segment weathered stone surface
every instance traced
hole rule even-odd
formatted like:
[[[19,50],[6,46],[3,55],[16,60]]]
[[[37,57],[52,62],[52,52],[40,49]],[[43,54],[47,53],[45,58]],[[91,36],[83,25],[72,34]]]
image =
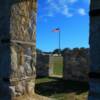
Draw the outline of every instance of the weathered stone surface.
[[[96,75],[96,73],[100,74],[100,16],[90,16],[90,38],[89,42],[90,46],[90,58],[91,62],[90,66],[90,70],[92,74],[92,76],[90,77],[89,86],[90,84],[89,92],[89,96],[88,100],[99,100],[100,98],[100,79],[99,75]],[[98,0],[91,0],[91,8],[90,6],[91,10],[90,8],[91,11],[95,9],[98,10],[100,10],[100,1]],[[100,14],[98,13],[100,12],[96,13],[96,14]]]
[[[50,56],[49,55],[37,54],[37,58],[36,67],[36,76],[39,77],[45,76],[49,76],[49,62]]]
[[[91,8],[91,10],[96,9],[100,9],[100,4],[99,6],[100,2],[99,0],[95,1],[96,0],[91,0],[90,10]]]
[[[35,43],[36,39],[35,35],[36,29],[36,0],[1,0],[0,3],[0,100],[12,100],[12,97],[20,96],[31,93],[32,94],[34,94],[35,78],[35,68],[36,60]]]
[[[88,56],[90,55],[85,54],[87,55],[83,55],[86,57],[78,56],[77,58],[77,55],[72,55],[68,56],[66,53],[64,56],[64,64],[63,73],[63,77],[66,81],[68,79],[73,80],[84,81],[88,81],[89,66],[89,57]]]
[[[36,8],[35,0],[18,0],[20,1],[16,3],[11,6],[11,15],[10,20],[11,18],[10,28],[11,38],[13,39],[27,41],[35,42],[35,38],[36,22],[36,12],[35,8],[36,10],[35,6]]]
[[[42,54],[38,54],[37,57],[36,71],[37,78],[38,77],[48,76],[52,76],[56,73],[54,73],[54,69],[55,65],[57,66],[58,65],[64,65],[62,64],[63,62],[63,57],[58,55],[57,56],[49,55]],[[60,66],[62,67],[64,66]]]

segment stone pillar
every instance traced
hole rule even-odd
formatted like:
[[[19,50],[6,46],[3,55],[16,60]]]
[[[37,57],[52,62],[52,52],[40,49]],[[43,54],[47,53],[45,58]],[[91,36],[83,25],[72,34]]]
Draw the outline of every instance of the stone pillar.
[[[36,30],[36,0],[0,0],[0,100],[25,100],[22,98],[18,99],[20,96],[23,97],[27,95],[32,95],[34,94],[35,76],[35,72],[36,54],[35,50],[36,40],[35,34]],[[25,99],[26,100],[31,100],[29,99]]]
[[[90,13],[90,41],[89,39],[90,47],[90,56],[91,62],[90,69],[91,71],[89,75],[90,77],[89,86],[90,84],[89,95],[89,100],[100,100],[100,0],[91,0]]]

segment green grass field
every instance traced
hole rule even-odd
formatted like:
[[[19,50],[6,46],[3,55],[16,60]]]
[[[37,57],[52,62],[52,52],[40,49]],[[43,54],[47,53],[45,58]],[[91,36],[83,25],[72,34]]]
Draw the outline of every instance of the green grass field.
[[[54,75],[63,75],[63,66],[57,65],[58,66],[54,66],[53,71]]]
[[[40,79],[36,79],[36,85],[35,89],[37,94],[45,96],[52,98],[55,98],[57,100],[87,100],[87,96],[88,92],[87,93],[88,89],[88,84],[85,82],[71,81],[72,80],[65,81],[61,79],[57,78],[38,78]]]
[[[62,75],[63,73],[63,63],[62,59],[55,59],[53,62],[53,71],[54,75]]]

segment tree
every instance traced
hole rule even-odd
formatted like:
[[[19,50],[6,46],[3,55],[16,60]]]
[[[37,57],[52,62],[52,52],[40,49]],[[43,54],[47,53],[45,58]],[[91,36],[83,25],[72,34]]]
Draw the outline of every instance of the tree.
[[[61,52],[62,55],[66,54],[67,52],[67,54],[71,52],[71,49],[69,48],[64,48]]]
[[[60,54],[58,53],[62,50],[58,49],[55,49],[53,52],[53,54]]]
[[[37,48],[36,50],[37,54],[41,54],[42,52],[43,51]]]

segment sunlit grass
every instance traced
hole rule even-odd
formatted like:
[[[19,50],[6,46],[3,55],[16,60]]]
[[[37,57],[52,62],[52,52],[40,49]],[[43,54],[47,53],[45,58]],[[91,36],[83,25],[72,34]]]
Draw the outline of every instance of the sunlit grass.
[[[54,75],[62,75],[63,71],[63,61],[59,59],[58,61],[54,61],[54,65],[53,70]]]

